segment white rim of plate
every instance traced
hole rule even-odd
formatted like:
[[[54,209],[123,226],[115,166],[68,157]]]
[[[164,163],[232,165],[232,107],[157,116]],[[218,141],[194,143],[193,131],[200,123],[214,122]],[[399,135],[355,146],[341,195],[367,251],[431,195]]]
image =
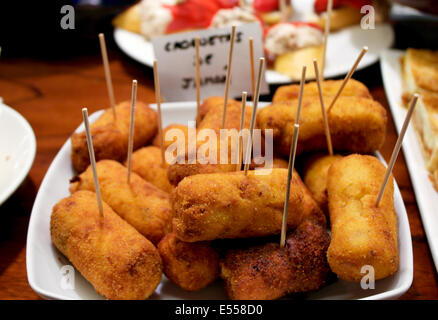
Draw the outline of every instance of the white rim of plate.
[[[8,186],[0,195],[0,206],[15,192],[22,183],[28,174],[33,164],[36,154],[36,138],[33,130],[31,126],[27,120],[18,112],[9,106],[3,103],[3,101],[0,97],[0,108],[2,108],[14,116],[17,121],[25,128],[27,134],[30,134],[31,138],[31,142],[29,146],[30,151],[30,155],[26,160],[26,161],[17,175]]]

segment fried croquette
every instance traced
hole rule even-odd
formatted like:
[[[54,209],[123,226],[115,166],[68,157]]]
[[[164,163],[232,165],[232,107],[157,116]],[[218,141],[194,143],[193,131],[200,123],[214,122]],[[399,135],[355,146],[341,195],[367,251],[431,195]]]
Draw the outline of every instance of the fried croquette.
[[[293,84],[279,87],[274,94],[272,102],[274,103],[287,101],[294,100],[298,99],[299,94],[300,86],[299,84]],[[340,96],[353,96],[367,98],[373,99],[367,87],[362,83],[354,79],[350,79],[347,83],[342,92]],[[337,92],[341,85],[344,80],[326,80],[321,83],[323,93],[327,96],[334,96]],[[319,94],[317,86],[315,80],[307,83],[304,87],[303,93],[305,97],[312,96],[318,96]]]
[[[115,160],[121,162],[125,159],[128,149],[131,103],[127,101],[116,105],[116,120],[115,122],[112,109],[107,109],[90,127],[95,155],[97,161],[105,159]],[[134,150],[148,143],[155,135],[157,131],[157,113],[147,105],[141,102],[137,102],[135,113],[134,140]],[[85,132],[74,133],[71,138],[71,158],[74,169],[79,173],[83,172],[90,164],[89,155]]]
[[[398,228],[393,196],[394,189],[392,174],[390,177],[380,204],[376,207],[375,202],[387,168],[376,158],[372,156],[356,155],[350,155],[334,162],[330,168],[328,174],[327,187],[332,239],[329,247],[327,256],[331,270],[344,280],[359,282],[364,275],[361,271],[362,267],[368,265],[374,267],[374,275],[376,280],[390,276],[398,270],[399,255],[398,248]]]
[[[340,97],[328,115],[329,126],[334,149],[359,153],[369,153],[379,149],[382,145],[385,138],[387,118],[386,111],[378,102],[371,99],[356,97]],[[297,108],[296,101],[273,104],[258,111],[257,118],[258,124],[263,133],[265,129],[273,129],[274,148],[282,155],[288,155],[290,150]],[[318,97],[303,97],[300,126],[297,150],[297,154],[310,151],[327,150],[327,146],[320,103]],[[326,107],[331,100],[331,97],[324,97]]]
[[[268,167],[275,168],[288,168],[288,161],[285,160],[281,158],[274,157],[270,166]],[[263,164],[258,164],[258,161],[256,162],[257,159],[253,159],[252,162],[249,167],[250,170],[254,170],[257,168],[264,167],[268,165],[264,162],[261,163]]]
[[[230,299],[237,300],[270,300],[279,298],[290,293],[299,293],[317,290],[325,283],[329,270],[326,255],[330,241],[330,237],[323,227],[311,221],[305,221],[295,230],[287,236],[285,248],[281,249],[278,243],[271,243],[246,249],[230,250],[221,263],[221,276],[224,280],[226,291]]]
[[[326,215],[328,215],[328,208],[327,185],[327,179],[328,171],[331,165],[337,160],[342,158],[342,156],[336,154],[332,156],[331,155],[318,153],[313,155],[306,159],[303,171],[303,181],[304,183],[311,193],[316,202]]]
[[[127,169],[121,164],[112,160],[101,160],[96,164],[102,199],[120,216],[156,245],[165,235],[171,231],[172,210],[168,193],[162,191],[133,172],[131,174],[131,181],[129,186],[127,180]],[[95,191],[93,176],[91,166],[87,170],[80,175],[72,179],[69,192],[73,193],[82,190]]]
[[[273,160],[273,168],[288,168],[288,161],[285,160],[281,158],[278,158],[274,157]]]
[[[236,171],[236,164],[211,164],[209,163],[203,164],[199,163],[194,164],[180,163],[182,164],[177,163],[170,165],[167,170],[167,177],[169,181],[172,185],[176,186],[186,177],[199,174],[220,173],[227,173],[231,172]]]
[[[212,108],[205,114],[203,118],[199,123],[197,127],[198,130],[205,129],[211,129],[219,133],[219,129],[235,129],[239,130],[240,125],[241,111],[241,104],[236,102],[235,104],[229,104],[227,108],[226,120],[224,128],[222,128],[222,124],[223,108]],[[252,107],[248,106],[245,109],[245,119],[243,128],[250,128],[251,119],[252,113]]]
[[[167,176],[170,183],[175,186],[186,177],[197,174],[218,173],[224,173],[236,171],[236,165],[238,161],[238,138],[236,134],[235,145],[232,138],[225,142],[225,146],[228,146],[228,153],[226,157],[227,163],[221,163],[221,150],[220,148],[221,144],[220,137],[217,137],[216,144],[210,144],[205,139],[205,144],[210,147],[202,152],[201,153],[202,143],[198,143],[198,147],[196,149],[190,150],[183,155],[182,154],[183,160],[181,161],[180,157],[176,156],[176,162],[170,165],[167,170]],[[232,147],[236,148],[235,153],[236,157],[234,162],[232,158],[233,152]],[[210,160],[210,153],[216,154],[214,158]],[[196,159],[196,163],[190,163],[189,159]]]
[[[219,133],[221,128],[222,120],[222,108],[212,108],[207,113],[199,124],[198,127],[198,133],[205,129],[209,129],[214,130],[217,135],[217,145],[216,149],[210,152],[216,152],[216,163],[212,163],[209,161],[205,163],[206,158],[199,160],[199,147],[207,141],[198,134],[197,143],[197,148],[193,150],[186,150],[186,153],[182,156],[176,158],[176,163],[170,165],[167,173],[169,181],[172,185],[176,185],[185,177],[197,174],[232,172],[236,170],[236,163],[232,163],[231,154],[231,144],[232,139],[228,140],[228,163],[220,163],[220,137]],[[240,124],[241,107],[240,104],[235,105],[230,104],[227,109],[227,115],[224,129],[234,129],[239,130]],[[252,111],[252,107],[247,107],[245,110],[245,117],[244,128],[249,128],[251,119]],[[188,163],[190,158],[195,158],[196,154],[196,163]],[[262,147],[264,144],[262,141]]]
[[[201,242],[189,243],[179,240],[174,233],[170,233],[163,238],[158,245],[158,250],[163,262],[163,270],[166,276],[174,283],[185,290],[192,291],[196,291],[206,287],[217,279],[219,275],[219,256],[215,249],[214,250],[208,242]]]
[[[287,176],[288,169],[274,168],[276,169],[263,169],[256,171],[249,171],[246,177],[243,172],[202,174],[187,177],[180,182],[172,194],[172,200],[174,212],[173,223],[173,231],[181,241],[191,242],[218,239],[258,237],[280,233],[284,206]],[[291,191],[289,200],[288,229],[297,227],[304,219],[312,218],[324,225],[326,218],[295,171],[291,183]]]
[[[152,146],[148,146],[139,149],[132,154],[131,161],[131,170],[137,174],[146,181],[152,184],[158,188],[166,192],[170,193],[174,188],[169,182],[167,175],[167,168],[168,166],[166,161],[164,161],[164,167],[162,160],[161,149],[158,147]]]
[[[93,286],[98,293],[109,299],[122,299],[131,300],[148,298],[154,291],[160,282],[162,275],[162,265],[160,256],[154,245],[115,213],[107,204],[103,201],[103,217],[100,213],[97,204],[96,194],[89,191],[79,191],[60,201],[54,206],[51,217],[50,224],[51,240],[60,252],[66,256],[74,266]]]
[[[199,113],[196,119],[196,123],[199,124],[203,119],[208,112],[213,109],[223,110],[224,101],[224,97],[220,96],[212,96],[203,100],[203,101],[199,108]],[[239,106],[241,104],[237,101],[232,99],[228,99],[228,104],[227,108],[231,105]]]
[[[185,146],[189,145],[188,144],[187,142],[188,132],[188,127],[184,125],[178,124],[172,124],[163,129],[163,136],[164,134],[163,145],[165,151],[172,143],[173,143],[177,141],[177,137],[173,137],[173,139],[170,139],[170,135],[168,140],[166,140],[166,133],[168,132],[172,133],[171,129],[172,130],[180,130],[180,132],[184,135],[185,139]],[[160,141],[160,137],[159,133],[157,133],[153,140],[152,145],[161,148]]]

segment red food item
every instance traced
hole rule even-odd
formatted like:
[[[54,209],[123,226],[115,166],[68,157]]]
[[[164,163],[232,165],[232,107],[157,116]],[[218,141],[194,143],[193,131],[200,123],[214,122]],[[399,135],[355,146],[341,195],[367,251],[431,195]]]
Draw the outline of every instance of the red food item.
[[[224,9],[232,8],[238,5],[239,3],[239,1],[237,0],[215,0],[215,2],[217,2],[221,9],[222,8],[226,8]]]
[[[263,13],[275,11],[277,11],[279,7],[279,0],[254,0],[253,3],[253,7],[255,11]]]
[[[370,5],[372,4],[372,0],[333,0],[333,8],[337,8],[343,6],[348,6],[356,8],[360,8],[365,5]],[[328,0],[315,0],[314,7],[315,12],[318,13],[324,12],[327,10]]]
[[[171,12],[173,18],[166,29],[166,33],[172,33],[186,30],[207,28],[209,25],[211,20],[218,10],[224,8],[232,8],[238,4],[238,0],[186,0],[175,5],[162,5]]]

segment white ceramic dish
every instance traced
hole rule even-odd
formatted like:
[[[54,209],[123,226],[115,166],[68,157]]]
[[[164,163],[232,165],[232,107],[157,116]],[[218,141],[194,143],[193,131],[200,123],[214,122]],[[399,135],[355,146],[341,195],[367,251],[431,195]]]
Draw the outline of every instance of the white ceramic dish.
[[[424,228],[425,229],[430,248],[437,270],[438,268],[438,193],[434,188],[429,178],[429,174],[425,167],[425,163],[414,127],[411,125],[407,130],[403,143],[403,149],[408,168],[415,193]],[[400,64],[400,58],[404,52],[399,50],[388,50],[381,53],[381,68],[384,85],[389,104],[398,132],[402,127],[407,110],[402,106],[401,101],[402,93],[403,89],[402,84],[402,76]]]
[[[74,175],[70,159],[70,139],[63,146],[53,161],[41,185],[35,201],[29,225],[27,243],[27,270],[29,285],[41,296],[48,299],[102,299],[85,279],[76,271],[75,276],[75,290],[63,290],[60,284],[62,276],[60,270],[62,266],[70,264],[67,260],[51,243],[49,228],[50,219],[52,208],[60,199],[69,195],[68,186],[68,181]],[[309,296],[310,299],[395,299],[408,290],[412,282],[413,276],[413,267],[412,244],[408,220],[404,205],[397,185],[395,185],[394,199],[399,223],[399,238],[400,260],[399,271],[391,277],[377,282],[375,290],[361,290],[359,283],[350,283],[343,281],[338,281]],[[181,290],[164,277],[151,299],[227,299],[220,281],[200,291],[191,293]],[[166,103],[162,105],[164,124],[179,123],[186,124],[196,116],[196,105],[193,101],[185,103]],[[101,112],[97,112],[90,117],[90,121],[94,121]],[[77,130],[83,130],[82,124]]]
[[[392,28],[389,24],[376,25],[376,30],[363,30],[358,26],[349,27],[335,33],[330,33],[327,49],[327,61],[325,73],[325,78],[330,78],[346,74],[349,70],[362,49],[365,45],[369,47],[369,51],[363,58],[358,67],[358,71],[378,61],[379,53],[383,50],[391,47],[394,39],[394,34]],[[114,38],[117,44],[123,52],[133,59],[148,66],[152,66],[154,58],[153,48],[151,42],[145,40],[141,35],[122,29],[116,28],[114,31]],[[290,78],[272,70],[266,70],[266,80],[268,84],[279,84],[292,82]]]
[[[0,205],[10,197],[20,185],[27,175],[34,161],[36,150],[36,141],[34,133],[31,127],[24,117],[16,111],[3,103],[0,97],[0,187]]]

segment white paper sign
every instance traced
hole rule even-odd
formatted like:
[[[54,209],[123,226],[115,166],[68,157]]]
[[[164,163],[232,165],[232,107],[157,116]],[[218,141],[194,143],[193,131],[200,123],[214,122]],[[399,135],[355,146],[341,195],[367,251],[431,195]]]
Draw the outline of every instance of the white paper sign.
[[[200,37],[200,56],[201,100],[212,95],[224,96],[231,32],[231,28],[209,29],[193,32],[179,33],[151,39],[155,56],[158,61],[158,65],[162,97],[167,101],[196,101],[195,70],[195,36]],[[231,78],[229,98],[241,97],[242,91],[247,91],[249,96],[251,93],[251,73],[249,47],[249,37],[253,37],[255,73],[257,73],[258,65],[258,59],[263,56],[262,33],[259,23],[252,23],[236,27],[235,43],[233,53]],[[269,95],[269,89],[263,76],[260,93]]]

